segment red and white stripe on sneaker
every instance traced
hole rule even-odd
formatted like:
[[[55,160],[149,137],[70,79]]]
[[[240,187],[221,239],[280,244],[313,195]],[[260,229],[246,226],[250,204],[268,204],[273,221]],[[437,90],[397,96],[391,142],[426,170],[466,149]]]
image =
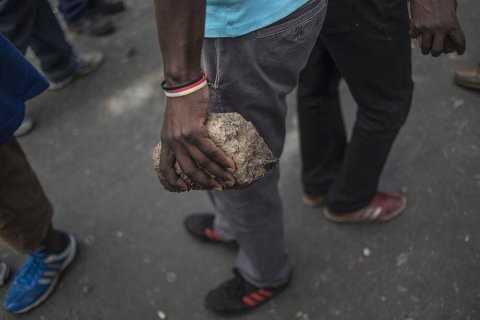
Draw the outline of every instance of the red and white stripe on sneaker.
[[[273,294],[273,293],[265,289],[260,289],[258,290],[250,293],[242,297],[242,303],[250,307],[255,307],[260,304],[267,301],[272,298]]]
[[[214,241],[221,241],[221,239],[218,233],[215,229],[210,228],[206,228],[205,230],[204,228],[204,234],[209,240]]]
[[[329,220],[340,223],[354,223],[377,222],[384,223],[382,222],[387,222],[395,218],[403,212],[406,207],[407,201],[405,196],[400,193],[393,193],[379,192],[374,197],[368,206],[360,210],[350,213],[341,214],[335,213],[326,208],[324,210],[323,215]]]

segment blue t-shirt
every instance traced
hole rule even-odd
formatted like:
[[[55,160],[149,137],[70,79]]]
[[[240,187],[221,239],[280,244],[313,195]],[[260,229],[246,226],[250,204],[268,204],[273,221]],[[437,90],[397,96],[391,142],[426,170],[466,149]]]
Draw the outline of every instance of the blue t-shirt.
[[[237,37],[259,29],[269,25],[287,16],[309,1],[307,0],[207,0],[206,22],[205,31],[205,37],[209,38],[226,37]]]
[[[39,94],[48,88],[48,82],[24,57],[9,41],[0,34],[0,144],[5,143],[13,134],[24,119],[25,111],[25,102],[30,99]]]

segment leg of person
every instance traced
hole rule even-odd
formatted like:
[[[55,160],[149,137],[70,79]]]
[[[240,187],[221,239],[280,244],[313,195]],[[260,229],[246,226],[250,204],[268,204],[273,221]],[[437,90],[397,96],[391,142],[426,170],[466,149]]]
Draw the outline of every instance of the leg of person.
[[[64,33],[47,0],[35,0],[37,3],[37,10],[35,20],[35,26],[31,36],[31,46],[40,61],[42,69],[50,81],[51,85],[50,89],[54,90],[63,88],[73,81],[77,77],[86,75],[98,69],[103,61],[103,54],[96,52],[80,55],[76,54],[70,44],[66,41]]]
[[[10,40],[16,47],[19,50],[24,54],[29,46],[31,36],[34,26],[36,7],[36,2],[31,0],[2,0],[0,3],[0,33]]]
[[[405,198],[397,194],[377,193],[379,179],[391,148],[409,112],[412,98],[413,84],[411,76],[411,61],[408,12],[406,1],[396,0],[387,5],[377,0],[371,0],[356,4],[353,23],[357,25],[352,32],[344,34],[322,35],[324,42],[331,53],[342,75],[347,82],[359,108],[351,140],[348,147],[342,169],[328,196],[328,209],[325,213],[351,213],[354,221],[387,221],[399,214],[405,208]]]
[[[112,34],[115,30],[115,28],[111,21],[101,17],[99,17],[92,7],[95,2],[90,0],[59,0],[58,8],[64,19],[70,31],[81,34],[86,34],[92,36],[104,36]]]
[[[341,76],[333,60],[324,45],[323,40],[319,38],[310,56],[306,66],[300,75],[297,94],[300,143],[302,159],[302,179],[304,190],[304,203],[310,206],[317,206],[322,205],[325,198],[339,171],[343,161],[347,140],[345,126],[340,106],[339,87]]]
[[[321,0],[313,0],[286,18],[268,27],[238,38],[228,38],[206,39],[204,47],[204,56],[209,79],[213,80],[211,101],[213,112],[238,112],[246,119],[252,122],[277,157],[280,157],[285,137],[286,95],[293,90],[297,83],[299,73],[303,68],[319,34],[326,10],[325,2]],[[286,251],[281,200],[278,188],[279,169],[275,168],[260,181],[243,190],[224,192],[210,192],[218,213],[225,219],[239,246],[239,252],[235,266],[235,278],[222,284],[207,295],[205,303],[207,308],[218,313],[238,313],[251,310],[267,301],[283,290],[289,282],[291,270]]]
[[[21,253],[28,254],[27,260],[17,273],[6,295],[4,305],[9,312],[16,313],[22,313],[30,310],[45,301],[53,290],[61,274],[73,260],[76,252],[76,241],[72,236],[56,230],[52,226],[52,207],[16,139],[12,138],[9,142],[0,145],[0,201],[0,237],[9,245]]]

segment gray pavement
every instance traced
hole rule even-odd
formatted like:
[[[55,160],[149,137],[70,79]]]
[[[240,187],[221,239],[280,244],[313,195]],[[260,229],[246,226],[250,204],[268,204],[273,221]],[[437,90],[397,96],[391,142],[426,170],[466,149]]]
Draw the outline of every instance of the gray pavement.
[[[107,39],[72,38],[80,49],[95,48],[105,51],[108,60],[98,73],[75,83],[64,91],[47,93],[30,103],[30,111],[39,123],[36,130],[21,141],[56,208],[55,223],[61,228],[73,231],[83,243],[79,258],[52,298],[44,306],[21,318],[48,320],[106,320],[159,319],[159,310],[173,320],[218,319],[203,308],[203,299],[206,292],[230,276],[234,255],[229,251],[194,242],[182,229],[182,219],[189,212],[210,209],[206,197],[200,192],[179,195],[163,192],[151,168],[150,153],[159,136],[164,99],[159,89],[162,69],[151,5],[151,1],[128,0],[129,11],[115,19],[120,31]],[[480,94],[456,88],[451,81],[453,70],[460,66],[472,66],[480,61],[480,40],[478,36],[480,1],[464,0],[460,3],[462,21],[468,37],[468,52],[462,57],[429,58],[414,54],[416,88],[413,111],[392,153],[382,181],[384,190],[406,190],[409,196],[409,209],[398,220],[383,226],[340,226],[327,223],[317,210],[304,207],[301,202],[300,163],[294,98],[290,97],[289,126],[287,144],[282,162],[282,192],[285,202],[289,250],[296,266],[296,272],[291,288],[270,304],[244,318],[282,320],[480,320],[480,115]],[[344,85],[341,91],[347,119],[351,123],[356,107]],[[14,266],[23,259],[5,248],[0,251],[0,256]]]

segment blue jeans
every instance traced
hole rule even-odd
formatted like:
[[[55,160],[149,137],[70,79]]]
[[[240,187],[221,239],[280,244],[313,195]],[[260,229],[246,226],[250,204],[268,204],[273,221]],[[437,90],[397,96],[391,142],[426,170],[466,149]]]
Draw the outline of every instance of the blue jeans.
[[[79,19],[82,16],[88,5],[89,0],[59,0],[59,3],[58,8],[67,23],[72,22]]]

